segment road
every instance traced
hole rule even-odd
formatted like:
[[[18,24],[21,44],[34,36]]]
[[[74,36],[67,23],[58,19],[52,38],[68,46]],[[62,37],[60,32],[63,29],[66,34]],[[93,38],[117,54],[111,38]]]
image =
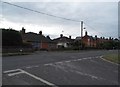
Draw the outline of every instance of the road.
[[[30,55],[14,56],[7,57],[3,57],[2,61],[3,65],[2,69],[3,79],[2,77],[3,83],[3,85],[52,85],[56,87],[59,85],[118,85],[118,65],[114,64],[113,64],[102,59],[102,56],[106,54],[115,53],[118,51],[107,51],[103,50],[101,51],[90,51],[70,52],[37,52]]]

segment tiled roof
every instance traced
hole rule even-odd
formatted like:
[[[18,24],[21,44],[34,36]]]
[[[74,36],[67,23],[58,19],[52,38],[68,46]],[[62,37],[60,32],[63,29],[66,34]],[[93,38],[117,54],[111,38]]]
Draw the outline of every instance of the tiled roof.
[[[87,35],[86,35],[83,37],[81,38],[87,38],[85,37],[92,39],[90,40],[95,40],[97,38]]]
[[[52,40],[48,38],[43,35],[37,34],[38,33],[28,32],[30,33],[26,33],[22,35],[23,40],[25,40],[31,42],[41,42],[48,43],[52,42]]]

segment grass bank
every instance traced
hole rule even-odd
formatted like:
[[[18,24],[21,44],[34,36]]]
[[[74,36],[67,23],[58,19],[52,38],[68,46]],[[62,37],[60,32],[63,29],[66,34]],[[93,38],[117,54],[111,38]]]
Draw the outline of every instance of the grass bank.
[[[103,58],[109,61],[120,64],[120,56],[119,55],[114,53],[115,54],[108,54],[103,56]]]

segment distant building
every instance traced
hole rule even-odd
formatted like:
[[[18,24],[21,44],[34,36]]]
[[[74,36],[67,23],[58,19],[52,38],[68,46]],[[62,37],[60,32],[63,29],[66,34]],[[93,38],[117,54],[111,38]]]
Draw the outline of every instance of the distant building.
[[[39,32],[39,34],[31,32],[26,33],[24,28],[22,28],[21,33],[21,35],[24,43],[25,42],[30,43],[34,49],[39,49],[37,50],[43,49],[47,49],[47,50],[56,48],[56,43],[55,43],[51,40],[49,36],[45,37],[42,33],[42,31]]]
[[[82,37],[82,42],[84,43],[85,47],[96,47],[97,37],[98,36],[93,37],[88,35],[86,30],[85,34],[86,35]]]
[[[87,30],[85,33],[85,36],[82,37],[82,43],[83,43],[85,47],[97,47],[98,44],[103,43],[108,41],[113,40],[112,38],[106,39],[103,37],[98,38],[96,34],[95,37],[91,36],[88,35]],[[76,40],[80,40],[81,42],[81,37],[76,37]]]
[[[62,35],[64,34],[60,34],[60,37],[59,37],[55,39],[53,39],[54,43],[55,41],[57,45],[57,48],[70,48],[71,47],[71,43],[75,40],[71,39],[71,36],[69,36],[69,38],[65,36]]]

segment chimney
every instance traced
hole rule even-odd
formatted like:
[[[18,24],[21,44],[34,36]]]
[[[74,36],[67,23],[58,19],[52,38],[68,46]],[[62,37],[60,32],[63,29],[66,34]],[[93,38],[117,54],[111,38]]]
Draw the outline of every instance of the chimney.
[[[60,37],[63,37],[63,34],[60,34]]]
[[[23,26],[22,29],[22,34],[25,34],[25,30]]]
[[[50,39],[50,36],[48,34],[47,38]]]
[[[87,30],[85,33],[85,36],[87,36]]]
[[[71,36],[69,36],[69,39],[71,39]]]
[[[42,35],[42,31],[40,31],[39,34]]]
[[[95,35],[95,39],[97,40],[97,35]]]
[[[111,40],[111,37],[109,37],[109,40]]]

